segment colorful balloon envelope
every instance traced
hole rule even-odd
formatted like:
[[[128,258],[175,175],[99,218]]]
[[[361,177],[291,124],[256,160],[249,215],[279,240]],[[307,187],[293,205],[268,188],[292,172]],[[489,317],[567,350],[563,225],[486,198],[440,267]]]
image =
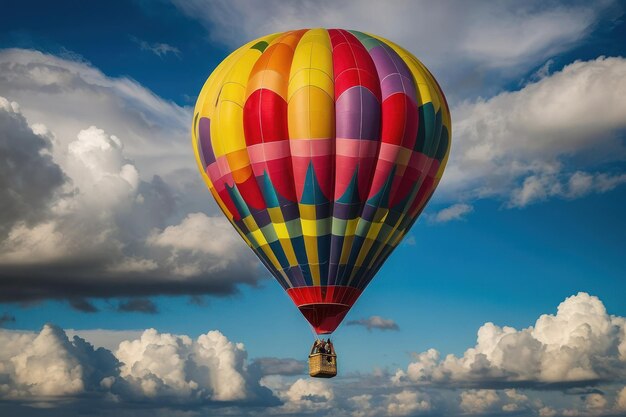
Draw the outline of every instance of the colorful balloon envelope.
[[[394,249],[411,228],[433,193],[442,175],[449,154],[451,125],[449,110],[442,91],[433,77],[420,61],[400,46],[375,35],[344,29],[303,29],[265,36],[242,46],[221,62],[207,80],[199,96],[194,112],[192,138],[199,169],[211,193],[234,227],[284,289],[319,335],[333,332]]]

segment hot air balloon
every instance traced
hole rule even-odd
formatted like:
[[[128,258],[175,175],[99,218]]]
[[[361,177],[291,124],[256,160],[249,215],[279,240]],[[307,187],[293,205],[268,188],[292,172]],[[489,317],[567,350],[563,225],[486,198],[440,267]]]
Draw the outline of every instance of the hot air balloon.
[[[233,226],[287,293],[318,335],[332,333],[421,213],[441,179],[449,155],[451,124],[449,109],[442,91],[434,78],[421,62],[403,48],[381,37],[357,31],[338,29],[303,29],[268,35],[240,47],[220,63],[205,83],[198,98],[193,117],[192,140],[199,169],[211,193]]]

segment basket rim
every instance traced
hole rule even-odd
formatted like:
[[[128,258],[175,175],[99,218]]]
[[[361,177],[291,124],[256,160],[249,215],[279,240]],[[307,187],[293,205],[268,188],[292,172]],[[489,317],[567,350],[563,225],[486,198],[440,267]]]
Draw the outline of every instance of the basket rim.
[[[337,357],[337,355],[335,354],[319,353],[309,354],[309,358],[312,358],[318,356],[326,356]]]

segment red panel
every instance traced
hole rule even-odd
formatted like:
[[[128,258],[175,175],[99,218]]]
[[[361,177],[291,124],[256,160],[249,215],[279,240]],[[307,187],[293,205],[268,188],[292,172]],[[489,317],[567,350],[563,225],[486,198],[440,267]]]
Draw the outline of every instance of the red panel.
[[[417,124],[418,118],[416,106],[406,94],[401,93],[397,93],[388,97],[382,104],[382,131],[381,138],[382,142],[395,144],[404,146],[412,149],[417,136]]]
[[[330,36],[333,49],[333,70],[335,78],[335,100],[346,90],[355,86],[363,86],[369,89],[380,102],[381,98],[381,92],[376,67],[370,55],[360,41],[348,31],[339,29],[332,29],[328,31]]]
[[[339,325],[352,306],[356,302],[362,291],[356,288],[344,286],[311,286],[309,287],[296,287],[288,289],[287,292],[293,301],[318,334],[323,334],[332,333]]]
[[[236,185],[242,197],[248,205],[258,210],[265,209],[266,205],[263,197],[257,183],[252,175],[243,182]]]
[[[260,89],[254,91],[247,100],[244,107],[244,113],[243,117],[246,142],[248,146],[264,142],[268,142],[288,139],[288,121],[287,104],[283,98],[273,91],[266,89]]]

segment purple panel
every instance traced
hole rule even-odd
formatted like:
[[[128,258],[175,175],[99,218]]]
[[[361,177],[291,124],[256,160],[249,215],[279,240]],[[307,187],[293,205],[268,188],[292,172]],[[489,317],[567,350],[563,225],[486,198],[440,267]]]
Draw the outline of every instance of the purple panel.
[[[383,101],[392,94],[400,92],[401,93],[410,93],[407,91],[405,91],[406,85],[405,86],[406,81],[397,73],[388,76],[382,81],[381,86]]]
[[[369,52],[375,64],[381,84],[381,88],[383,101],[390,95],[399,92],[405,92],[416,104],[416,86],[412,75],[409,69],[405,63],[394,50],[385,45],[381,45],[371,49]]]
[[[215,162],[216,160],[212,147],[211,143],[210,126],[210,119],[202,117],[199,122],[199,129],[200,155],[203,162],[205,168],[209,165]]]
[[[342,138],[366,139],[371,140],[379,140],[380,136],[380,104],[377,99],[371,91],[365,87],[359,86],[355,86],[350,88],[343,92],[336,102],[336,136]]]
[[[333,234],[331,235],[330,256],[330,260],[328,280],[328,285],[335,285],[336,281],[337,266],[339,262],[341,255],[344,238],[344,236],[337,236]]]
[[[372,221],[374,217],[377,210],[377,207],[369,204],[366,204],[361,215],[363,219],[368,221]]]
[[[257,225],[260,228],[264,227],[271,223],[271,219],[267,210],[266,209],[256,210],[255,210],[249,206],[248,206],[251,210],[251,214]]]
[[[333,210],[333,217],[344,220],[353,219],[359,216],[361,208],[361,203],[346,204],[335,202]]]
[[[297,203],[290,203],[285,205],[281,206],[281,211],[286,222],[292,220],[296,219],[300,217],[299,208]]]
[[[307,286],[305,279],[299,266],[293,266],[295,267],[290,267],[284,270],[284,271],[289,278],[293,287]]]

